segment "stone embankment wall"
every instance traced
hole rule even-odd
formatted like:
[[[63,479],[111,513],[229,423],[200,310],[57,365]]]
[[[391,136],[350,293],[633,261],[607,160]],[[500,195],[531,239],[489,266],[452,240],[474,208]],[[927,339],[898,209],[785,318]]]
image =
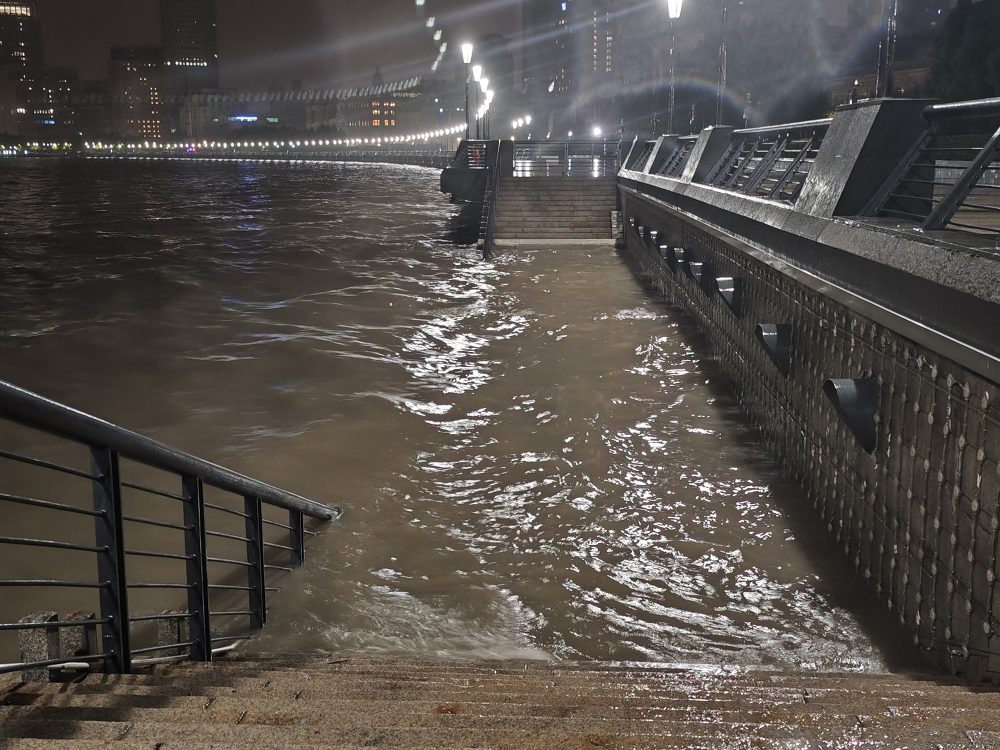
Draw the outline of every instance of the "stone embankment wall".
[[[1000,477],[1000,387],[876,321],[848,295],[840,295],[822,280],[696,221],[689,220],[634,190],[622,189],[626,252],[643,275],[672,303],[683,309],[708,337],[732,381],[739,401],[787,472],[800,480],[813,504],[853,566],[914,640],[939,666],[972,679],[1000,681],[1000,571],[998,560]],[[876,444],[870,454],[823,390],[827,379],[870,379],[877,394],[874,421]],[[780,325],[788,359],[771,355],[758,334],[757,325]]]

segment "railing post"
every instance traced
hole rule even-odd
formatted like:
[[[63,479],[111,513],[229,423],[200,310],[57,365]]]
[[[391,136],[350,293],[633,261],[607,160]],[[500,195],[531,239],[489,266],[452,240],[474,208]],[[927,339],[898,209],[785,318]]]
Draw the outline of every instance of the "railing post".
[[[289,510],[290,540],[289,546],[293,549],[290,553],[291,560],[290,561],[292,567],[300,567],[304,562],[304,539],[305,535],[304,530],[304,515],[301,511]]]
[[[250,620],[251,630],[260,630],[267,620],[265,581],[263,535],[262,504],[260,498],[244,497],[244,505],[246,517],[245,526],[247,542],[248,579]]]
[[[205,526],[204,489],[202,478],[185,475],[182,480],[183,494],[184,498],[185,552],[188,558],[186,565],[188,592],[188,610],[191,614],[190,625],[190,638],[195,645],[191,647],[191,656],[194,661],[212,661],[212,651]]]
[[[102,625],[102,648],[110,655],[106,663],[108,672],[123,674],[131,673],[130,628],[123,534],[123,517],[118,451],[102,448],[91,448],[91,468],[96,478],[93,482],[93,509],[102,514],[95,518],[96,546],[104,549],[98,555],[98,575],[102,586],[99,599],[102,619],[109,619],[108,623]]]

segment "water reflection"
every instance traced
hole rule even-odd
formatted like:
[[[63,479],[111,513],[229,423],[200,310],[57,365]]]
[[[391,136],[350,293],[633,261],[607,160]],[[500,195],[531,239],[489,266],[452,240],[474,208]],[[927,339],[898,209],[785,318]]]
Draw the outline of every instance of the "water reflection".
[[[302,494],[345,505],[347,516],[312,541],[306,570],[289,577],[271,600],[270,627],[255,647],[459,656],[731,662],[874,670],[885,662],[871,639],[888,635],[860,624],[870,613],[846,608],[856,585],[796,488],[774,473],[720,383],[705,350],[682,332],[686,326],[641,290],[620,258],[609,250],[564,249],[507,254],[485,264],[474,249],[447,242],[457,211],[437,193],[436,171],[369,165],[102,164],[1,164],[3,262],[1,375]]]

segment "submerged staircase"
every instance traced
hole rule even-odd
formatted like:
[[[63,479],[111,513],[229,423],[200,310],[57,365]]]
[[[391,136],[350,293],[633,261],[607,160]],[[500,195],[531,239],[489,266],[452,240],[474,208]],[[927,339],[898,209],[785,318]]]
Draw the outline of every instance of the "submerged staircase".
[[[0,746],[6,750],[89,750],[93,748],[211,750],[238,747],[345,750],[363,747],[635,750],[650,748],[761,749],[1000,748],[1000,696],[990,690],[971,688],[950,680],[889,675],[756,672],[725,667],[675,668],[591,664],[426,662],[286,655],[274,657],[230,657],[212,664],[180,663],[130,675],[92,675],[72,684],[18,684],[0,690]]]
[[[494,240],[499,244],[519,244],[534,241],[550,241],[576,242],[583,240],[602,240],[608,242],[612,239],[611,215],[616,206],[616,177],[527,177],[503,176],[501,182],[496,204],[496,221]]]

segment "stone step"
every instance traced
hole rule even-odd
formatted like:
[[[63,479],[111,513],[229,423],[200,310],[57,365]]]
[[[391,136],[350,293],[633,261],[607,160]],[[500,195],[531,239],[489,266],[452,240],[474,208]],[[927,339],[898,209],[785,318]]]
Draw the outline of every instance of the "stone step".
[[[885,685],[906,687],[925,686],[935,690],[950,689],[996,695],[995,689],[970,687],[961,681],[937,675],[905,675],[876,672],[791,672],[775,670],[735,669],[731,667],[710,665],[699,668],[672,667],[655,665],[645,667],[631,663],[626,666],[596,662],[551,662],[547,661],[509,662],[476,662],[454,661],[445,662],[410,660],[403,663],[391,660],[353,657],[348,659],[334,658],[318,660],[309,655],[276,657],[255,655],[251,657],[228,658],[208,664],[196,662],[183,662],[163,670],[162,674],[214,673],[229,671],[244,674],[251,669],[276,673],[307,671],[311,674],[408,675],[460,676],[479,675],[489,677],[503,676],[572,677],[606,682],[610,676],[621,683],[647,679],[658,683],[665,680],[703,683],[706,679],[744,685],[751,684],[767,685],[790,684],[810,686],[835,685]]]
[[[433,678],[437,680],[477,677],[493,680],[501,678],[572,681],[624,686],[668,684],[698,686],[715,685],[748,689],[758,686],[821,689],[863,689],[890,688],[937,693],[953,691],[963,694],[998,695],[994,688],[986,687],[971,687],[955,679],[925,675],[899,675],[876,673],[828,673],[733,670],[725,667],[710,667],[700,670],[677,668],[644,668],[635,667],[608,669],[588,664],[535,662],[517,665],[452,662],[444,664],[408,662],[402,668],[398,662],[353,659],[347,660],[334,659],[304,666],[302,662],[282,662],[276,661],[244,663],[228,660],[207,664],[190,663],[171,667],[169,674],[246,674],[254,669],[273,676],[307,673],[312,676],[351,675],[397,680]],[[116,679],[95,676],[88,679]]]
[[[497,206],[512,203],[526,204],[533,203],[569,203],[578,205],[593,204],[607,207],[609,211],[616,207],[614,196],[606,194],[592,194],[570,193],[561,194],[551,193],[506,193],[499,196],[496,201]]]
[[[547,731],[564,725],[566,731],[584,732],[665,733],[676,732],[679,725],[706,731],[715,726],[825,729],[846,731],[857,726],[886,730],[933,726],[940,729],[969,729],[988,730],[998,727],[998,707],[973,709],[898,707],[892,710],[872,711],[867,707],[826,707],[814,705],[771,707],[763,705],[741,707],[737,705],[725,711],[703,709],[692,703],[684,707],[666,707],[628,716],[609,709],[600,715],[577,711],[573,705],[541,707],[538,714],[528,705],[512,711],[492,703],[380,702],[354,702],[317,700],[232,697],[203,701],[201,705],[168,701],[162,706],[135,706],[125,695],[107,705],[54,705],[11,708],[5,715],[5,725],[13,732],[22,721],[147,722],[170,724],[322,725],[337,715],[339,727],[360,730],[373,725],[412,729],[443,726],[468,729],[486,728],[503,719],[521,731]]]
[[[342,680],[347,678],[468,684],[469,680],[477,679],[492,683],[504,681],[519,685],[541,683],[580,686],[592,685],[598,689],[661,686],[719,686],[725,688],[783,687],[797,689],[804,688],[887,689],[895,687],[908,691],[948,692],[995,694],[992,688],[971,688],[953,679],[857,673],[844,674],[760,672],[713,668],[702,670],[656,669],[599,670],[585,665],[524,664],[508,667],[470,665],[459,662],[442,664],[398,663],[350,659],[308,663],[244,662],[225,659],[211,664],[189,663],[160,667],[155,670],[126,675],[91,674],[81,684],[109,684],[135,682],[157,684],[168,679],[183,679],[187,681],[272,678],[279,679],[293,678]],[[53,685],[42,685],[42,689],[51,689]]]
[[[575,241],[606,240],[610,242],[613,238],[610,233],[582,233],[570,234],[564,233],[520,232],[522,233],[514,232],[510,233],[494,233],[494,239],[498,241],[536,241],[540,243],[553,242],[560,242],[571,243]]]
[[[494,228],[496,231],[511,232],[541,231],[549,233],[561,234],[584,233],[606,233],[610,235],[611,228],[606,225],[584,222],[563,224],[550,222],[534,223],[505,222],[497,222]]]
[[[525,207],[547,208],[552,207],[568,207],[589,208],[607,210],[609,214],[615,207],[614,202],[602,199],[578,198],[555,199],[543,197],[536,198],[516,196],[498,199],[497,204],[498,208]]]
[[[293,702],[307,715],[311,712],[328,710],[377,714],[388,712],[401,716],[435,713],[442,705],[454,705],[460,713],[472,715],[490,714],[514,717],[564,717],[569,715],[594,719],[649,720],[672,720],[692,716],[713,716],[736,723],[741,715],[748,721],[766,721],[768,717],[801,715],[858,714],[857,703],[845,700],[804,702],[800,699],[784,701],[757,701],[747,698],[733,698],[729,700],[705,699],[699,696],[680,696],[676,699],[652,705],[645,703],[585,704],[566,699],[559,703],[486,701],[486,696],[469,696],[456,703],[435,701],[426,696],[419,699],[400,699],[389,696],[384,699],[353,699],[341,695],[314,691],[289,689],[251,695],[223,694],[210,696],[161,693],[82,693],[39,695],[29,707],[112,709],[170,708],[191,711],[253,710],[265,712]],[[927,717],[934,711],[945,711],[955,708],[997,711],[995,695],[988,700],[964,701],[957,699],[914,704],[911,700],[870,700],[865,702],[864,713],[874,715],[889,712],[896,716],[917,714]]]
[[[230,658],[211,664],[178,664],[124,676],[90,675],[78,683],[15,686],[0,694],[0,747],[7,750],[121,748],[197,750],[245,745],[351,750],[362,747],[534,750],[549,748],[624,750],[661,748],[769,750],[916,748],[1000,747],[1000,693],[918,675],[816,674],[740,670],[726,667],[678,668],[538,662],[516,663],[408,662],[371,658],[342,659],[287,655]]]
[[[614,732],[579,732],[554,729],[543,732],[508,728],[501,719],[488,729],[468,729],[448,727],[408,728],[371,726],[358,730],[342,727],[339,716],[330,716],[327,724],[318,726],[268,725],[159,724],[142,721],[116,722],[27,721],[13,725],[18,731],[8,737],[21,737],[22,730],[31,732],[31,738],[45,740],[102,741],[116,744],[125,738],[130,743],[153,742],[162,750],[169,743],[187,750],[215,743],[232,747],[236,745],[255,745],[261,747],[315,747],[319,745],[372,747],[499,748],[506,750],[538,750],[542,748],[602,748],[606,750],[645,750],[701,747],[775,747],[800,748],[810,739],[824,741],[812,747],[876,748],[895,747],[903,740],[911,748],[921,747],[932,748],[944,742],[972,748],[967,732],[928,727],[916,727],[903,733],[856,727],[845,731],[820,729],[821,737],[810,737],[809,730],[756,728],[750,725],[737,727],[717,725],[702,731],[701,727],[682,724],[665,732],[633,734]]]
[[[503,199],[509,197],[540,196],[565,197],[596,197],[604,199],[616,199],[616,193],[612,187],[548,187],[547,188],[516,186],[501,187],[497,199]]]
[[[499,206],[496,212],[497,217],[514,216],[522,215],[543,218],[553,216],[572,216],[576,215],[588,217],[598,218],[610,224],[611,220],[611,211],[598,208],[592,208],[586,205],[567,205],[559,206],[534,204],[525,206]]]
[[[487,691],[494,702],[526,702],[551,703],[554,693],[571,692],[575,703],[582,705],[601,705],[601,701],[615,700],[641,706],[643,700],[659,702],[685,700],[697,701],[699,705],[769,703],[816,704],[862,702],[890,705],[907,705],[914,702],[933,707],[940,700],[944,706],[965,700],[970,705],[998,705],[995,694],[972,694],[909,690],[865,690],[846,686],[838,689],[779,687],[765,688],[735,685],[679,685],[672,689],[666,686],[657,689],[639,684],[608,687],[604,689],[556,681],[535,682],[528,684],[479,680],[455,681],[420,681],[362,676],[355,678],[325,678],[292,674],[284,677],[274,676],[207,681],[185,680],[183,688],[190,695],[201,695],[201,689],[214,688],[207,695],[224,695],[231,692],[276,694],[281,691],[318,697],[333,689],[340,698],[376,699],[384,695],[394,696],[401,700],[409,698],[454,702],[454,697],[478,690]],[[122,694],[140,686],[131,681],[116,686]],[[147,683],[147,687],[171,690],[176,686]],[[87,686],[80,691],[90,693],[101,692],[100,686]]]

